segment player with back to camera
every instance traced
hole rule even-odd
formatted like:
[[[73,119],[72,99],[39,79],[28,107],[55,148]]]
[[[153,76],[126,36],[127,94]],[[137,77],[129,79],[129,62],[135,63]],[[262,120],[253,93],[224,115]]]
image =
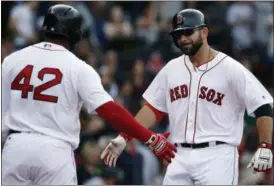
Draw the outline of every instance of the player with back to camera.
[[[259,140],[258,148],[248,167],[253,167],[255,172],[264,172],[270,170],[272,166],[273,156],[271,149],[272,145],[273,121],[272,111],[273,107],[273,98],[253,74],[237,61],[223,53],[210,47],[207,41],[208,29],[204,21],[203,13],[195,9],[185,9],[175,14],[172,25],[173,29],[171,33],[175,44],[184,54],[169,61],[156,76],[142,96],[147,101],[134,118],[149,129],[167,113],[169,117],[169,125],[170,139],[178,148],[174,161],[168,167],[163,181],[163,185],[189,185],[193,184],[204,185],[238,185],[238,154],[237,147],[242,140],[245,108],[250,116],[256,117]],[[118,137],[112,140],[106,147],[101,156],[109,166],[115,166],[117,160],[127,143],[132,137],[122,132]]]
[[[96,112],[116,129],[135,137],[150,147],[157,157],[170,163],[177,148],[166,140],[167,134],[156,134],[148,130],[138,123],[128,111],[113,101],[109,94],[104,90],[98,73],[90,66],[76,57],[72,52],[81,38],[81,31],[82,19],[80,13],[73,7],[66,5],[59,4],[50,7],[44,19],[43,28],[45,42],[32,45],[14,53],[5,58],[2,67],[2,139],[4,143],[2,154],[2,184],[7,185],[77,185],[76,170],[74,162],[73,150],[77,148],[79,141],[80,128],[79,113],[83,105],[89,113]]]

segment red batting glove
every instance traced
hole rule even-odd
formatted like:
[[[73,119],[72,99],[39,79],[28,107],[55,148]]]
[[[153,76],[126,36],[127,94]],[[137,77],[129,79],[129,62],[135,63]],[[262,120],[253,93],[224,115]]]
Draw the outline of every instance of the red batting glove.
[[[170,133],[166,133],[162,134],[153,134],[150,138],[145,144],[149,146],[149,147],[160,160],[165,160],[169,163],[171,163],[171,159],[175,157],[175,154],[177,151],[176,147],[174,145],[167,141],[167,137],[168,137]]]

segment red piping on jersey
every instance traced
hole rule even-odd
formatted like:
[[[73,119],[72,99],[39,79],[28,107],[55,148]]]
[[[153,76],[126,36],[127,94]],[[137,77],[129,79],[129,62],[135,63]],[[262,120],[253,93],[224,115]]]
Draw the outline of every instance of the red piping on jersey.
[[[190,76],[189,89],[189,104],[190,102],[191,88],[192,75],[190,70],[186,64],[185,57],[184,55],[184,62],[186,67],[189,72]],[[185,143],[186,141],[187,129],[188,119],[189,107],[188,105],[188,110],[187,115],[185,127]]]
[[[200,84],[202,78],[204,74],[205,74],[218,65],[228,56],[223,57],[215,66],[214,66],[208,70],[204,72],[201,76],[199,80],[197,92],[196,103],[195,117],[194,126],[193,142],[194,145],[194,140],[196,132],[196,125],[197,113],[198,103],[198,99]]]
[[[147,102],[144,104],[149,107],[154,113],[156,117],[156,119],[159,123],[160,122],[166,113],[161,111],[160,111]]]
[[[33,47],[44,50],[53,51],[67,51],[65,50],[55,50],[57,49],[54,50],[43,48],[37,46],[33,46],[32,44],[32,48]]]
[[[204,64],[199,64],[195,65],[193,65],[197,68],[213,60],[219,53],[218,51],[217,54],[210,59],[203,63]]]

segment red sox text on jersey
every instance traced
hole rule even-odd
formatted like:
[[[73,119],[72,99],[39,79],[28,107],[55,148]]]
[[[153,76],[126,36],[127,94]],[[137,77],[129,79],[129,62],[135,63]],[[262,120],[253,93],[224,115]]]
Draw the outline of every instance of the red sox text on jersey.
[[[211,102],[215,104],[220,106],[222,105],[222,101],[225,95],[225,94],[218,92],[215,90],[205,86],[202,86],[199,91],[199,98],[201,99],[205,99],[209,102]],[[189,91],[188,86],[184,84],[176,87],[172,89],[170,89],[170,98],[171,102],[175,101],[181,98],[185,98],[188,97],[189,93]]]

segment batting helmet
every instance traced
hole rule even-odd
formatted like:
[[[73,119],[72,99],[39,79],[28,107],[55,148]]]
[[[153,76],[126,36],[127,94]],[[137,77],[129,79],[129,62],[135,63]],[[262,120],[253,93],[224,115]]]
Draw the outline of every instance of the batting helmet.
[[[204,16],[202,12],[198,10],[194,9],[185,9],[175,14],[172,21],[172,30],[170,33],[172,36],[177,47],[177,41],[176,41],[178,36],[176,36],[181,34],[179,33],[183,31],[183,30],[200,28],[201,27],[205,27],[206,25],[204,20]]]
[[[43,26],[43,32],[45,36],[61,36],[66,38],[69,42],[72,48],[73,47],[81,40],[82,33],[81,30],[82,23],[82,19],[81,15],[78,10],[77,10],[71,6],[62,4],[58,4],[51,7],[49,9],[46,15],[45,16]]]

